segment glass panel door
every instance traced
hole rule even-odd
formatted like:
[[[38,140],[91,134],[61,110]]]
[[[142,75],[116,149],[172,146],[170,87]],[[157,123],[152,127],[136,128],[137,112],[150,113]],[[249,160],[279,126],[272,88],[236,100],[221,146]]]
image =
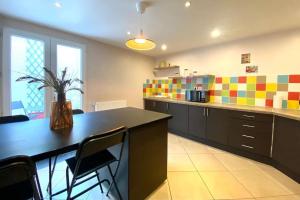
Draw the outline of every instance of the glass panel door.
[[[77,78],[82,80],[83,75],[82,74],[82,48],[78,47],[71,46],[65,45],[58,43],[60,44],[56,44],[56,50],[57,60],[56,58],[57,66],[57,72],[58,76],[61,76],[61,72],[66,68],[67,68],[67,74],[70,76],[66,78],[73,78],[71,79]],[[73,109],[82,109],[82,94],[78,91],[69,91],[67,94],[66,99],[71,100]],[[81,86],[79,83],[75,83],[71,86],[80,88]]]

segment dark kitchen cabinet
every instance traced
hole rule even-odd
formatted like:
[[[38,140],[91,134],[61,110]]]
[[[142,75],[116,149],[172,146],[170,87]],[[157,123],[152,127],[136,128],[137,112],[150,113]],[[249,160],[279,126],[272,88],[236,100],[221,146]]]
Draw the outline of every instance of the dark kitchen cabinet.
[[[195,137],[200,138],[205,138],[206,124],[206,108],[198,106],[188,106],[188,134]]]
[[[169,103],[168,106],[168,114],[172,115],[173,116],[171,120],[170,118],[168,125],[169,131],[183,135],[187,134],[188,130],[188,106],[183,104]]]
[[[300,183],[300,121],[275,116],[275,120],[274,132],[273,151],[273,158],[277,164],[284,168],[284,172],[286,172],[295,178]]]
[[[228,110],[223,109],[207,108],[206,133],[206,138],[209,140],[220,144],[227,145],[228,141],[228,127],[229,123]]]
[[[235,111],[230,111],[230,125],[228,142],[229,146],[240,149],[246,151],[265,156],[270,157],[272,136],[272,128],[273,116],[268,114],[262,114],[245,112]]]
[[[166,102],[161,101],[149,100],[144,100],[144,108],[145,110],[149,110],[163,113],[168,113],[168,103]]]

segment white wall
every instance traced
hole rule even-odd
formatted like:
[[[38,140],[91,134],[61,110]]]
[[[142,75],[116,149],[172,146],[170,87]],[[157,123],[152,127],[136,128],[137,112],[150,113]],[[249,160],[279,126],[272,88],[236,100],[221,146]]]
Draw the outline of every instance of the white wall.
[[[277,33],[230,42],[223,44],[207,47],[196,49],[162,57],[157,59],[157,63],[162,60],[166,60],[172,64],[181,66],[181,71],[185,68],[191,69],[188,71],[197,70],[201,74],[211,74],[224,76],[245,75],[245,65],[241,65],[241,53],[251,53],[251,64],[259,66],[259,75],[282,74],[300,74],[300,30],[292,30],[294,31],[289,31]]]
[[[6,17],[0,16],[0,33],[2,34],[2,27],[8,27],[34,33],[43,34],[52,37],[65,40],[72,41],[86,45],[86,78],[85,83],[86,93],[85,110],[91,110],[92,106],[90,105],[96,101],[111,100],[126,99],[129,106],[138,107],[143,108],[143,94],[142,90],[144,81],[148,78],[152,78],[153,76],[152,69],[155,64],[155,60],[153,58],[139,54],[129,50],[119,48],[104,44],[94,40],[89,39],[72,34],[18,20]]]

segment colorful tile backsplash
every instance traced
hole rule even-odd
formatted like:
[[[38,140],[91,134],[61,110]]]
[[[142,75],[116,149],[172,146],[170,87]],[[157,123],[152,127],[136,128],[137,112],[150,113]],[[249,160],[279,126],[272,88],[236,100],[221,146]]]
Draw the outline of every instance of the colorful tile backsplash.
[[[172,78],[160,80],[147,80],[143,87],[143,95],[146,97],[157,95],[169,97],[176,99],[185,100],[185,91],[197,88],[210,91],[210,101],[217,103],[233,104],[254,106],[273,107],[274,95],[279,95],[283,97],[282,108],[295,109],[299,109],[300,93],[300,75],[277,75],[273,76],[248,76],[226,77],[215,77],[211,76],[205,77]]]

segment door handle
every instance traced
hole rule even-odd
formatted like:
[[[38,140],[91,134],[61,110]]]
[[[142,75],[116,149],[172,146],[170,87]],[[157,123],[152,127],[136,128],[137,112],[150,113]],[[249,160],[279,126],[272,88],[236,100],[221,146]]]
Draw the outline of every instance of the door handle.
[[[255,137],[253,136],[246,135],[242,135],[242,137],[251,138],[251,139],[255,139]]]
[[[245,114],[242,116],[249,118],[255,118],[255,116],[251,115],[245,115]]]
[[[251,125],[243,124],[245,125],[241,125],[244,127],[251,128],[255,128],[255,126]]]
[[[242,144],[241,146],[249,149],[254,149],[254,147]]]

